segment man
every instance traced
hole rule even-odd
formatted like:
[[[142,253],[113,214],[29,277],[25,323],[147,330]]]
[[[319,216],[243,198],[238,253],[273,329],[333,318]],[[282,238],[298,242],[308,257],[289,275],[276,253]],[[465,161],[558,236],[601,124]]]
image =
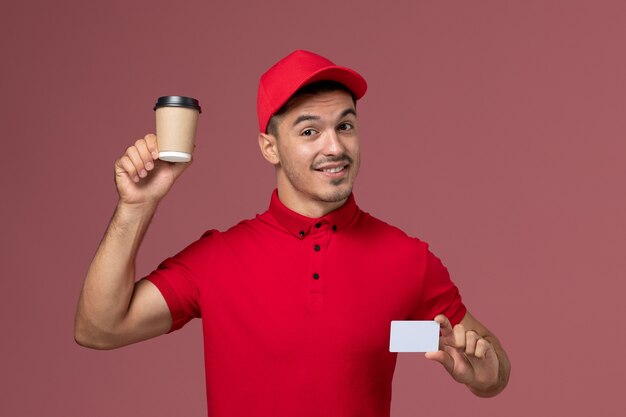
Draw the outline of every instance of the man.
[[[434,319],[441,324],[440,351],[427,353],[425,357],[440,362],[453,378],[480,396],[494,396],[507,386],[510,364],[497,338],[467,311],[442,262],[429,251],[426,244],[358,209],[352,191],[360,163],[356,101],[366,93],[366,82],[358,73],[307,51],[297,51],[280,60],[261,77],[258,94],[259,144],[263,157],[275,167],[277,180],[268,211],[222,232],[211,230],[178,254],[166,260],[147,277],[135,283],[134,263],[138,248],[158,204],[189,163],[172,164],[157,160],[158,151],[154,134],[137,140],[115,164],[115,178],[120,201],[88,272],[76,314],[75,337],[79,345],[108,350],[176,330],[195,317],[203,317],[208,412],[210,416],[389,416],[392,378],[397,354],[389,352],[390,320]]]

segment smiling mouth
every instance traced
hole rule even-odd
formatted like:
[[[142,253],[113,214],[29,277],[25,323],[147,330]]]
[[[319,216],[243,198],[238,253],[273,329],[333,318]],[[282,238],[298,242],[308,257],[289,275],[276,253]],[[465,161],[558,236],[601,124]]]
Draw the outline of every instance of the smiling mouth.
[[[347,165],[343,165],[345,166],[333,167],[334,168],[316,169],[316,171],[317,171],[325,173],[332,174],[338,173],[343,171],[349,166]]]

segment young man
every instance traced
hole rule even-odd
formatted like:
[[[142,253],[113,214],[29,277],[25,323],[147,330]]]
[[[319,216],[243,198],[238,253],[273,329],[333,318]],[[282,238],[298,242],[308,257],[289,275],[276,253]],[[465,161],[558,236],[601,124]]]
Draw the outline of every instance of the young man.
[[[358,209],[352,191],[360,163],[356,101],[366,93],[366,82],[358,73],[307,51],[296,51],[275,64],[261,77],[258,94],[259,144],[263,157],[275,167],[277,180],[268,211],[222,232],[211,230],[178,254],[166,260],[147,277],[135,283],[134,263],[138,248],[158,204],[188,164],[157,161],[156,137],[150,134],[135,142],[115,164],[115,175],[119,198],[118,206],[88,272],[77,310],[75,337],[80,345],[108,350],[177,330],[194,317],[203,317],[208,410],[210,416],[389,416],[392,378],[397,354],[388,352],[391,320],[436,320],[441,324],[440,351],[427,353],[427,358],[440,362],[453,378],[480,396],[494,396],[507,386],[510,364],[497,338],[467,311],[442,262],[429,251],[426,244]]]

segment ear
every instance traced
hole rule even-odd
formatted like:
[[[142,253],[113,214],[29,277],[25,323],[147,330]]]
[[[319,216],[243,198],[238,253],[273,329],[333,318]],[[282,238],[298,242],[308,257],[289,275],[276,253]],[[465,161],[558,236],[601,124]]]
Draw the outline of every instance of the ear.
[[[277,141],[276,137],[270,134],[263,133],[259,133],[258,140],[261,152],[264,158],[273,165],[277,165],[280,161],[280,160],[277,148]]]

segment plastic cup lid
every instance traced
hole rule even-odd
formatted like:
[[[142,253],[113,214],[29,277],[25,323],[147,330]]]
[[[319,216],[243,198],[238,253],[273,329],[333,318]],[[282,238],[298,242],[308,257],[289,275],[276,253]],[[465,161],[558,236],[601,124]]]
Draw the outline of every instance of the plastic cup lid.
[[[170,162],[187,162],[191,160],[191,154],[185,152],[171,151],[163,151],[159,153],[159,159]]]
[[[154,111],[161,107],[183,107],[195,109],[201,114],[201,108],[197,99],[189,97],[181,96],[162,96],[158,98],[158,99],[154,107]]]

